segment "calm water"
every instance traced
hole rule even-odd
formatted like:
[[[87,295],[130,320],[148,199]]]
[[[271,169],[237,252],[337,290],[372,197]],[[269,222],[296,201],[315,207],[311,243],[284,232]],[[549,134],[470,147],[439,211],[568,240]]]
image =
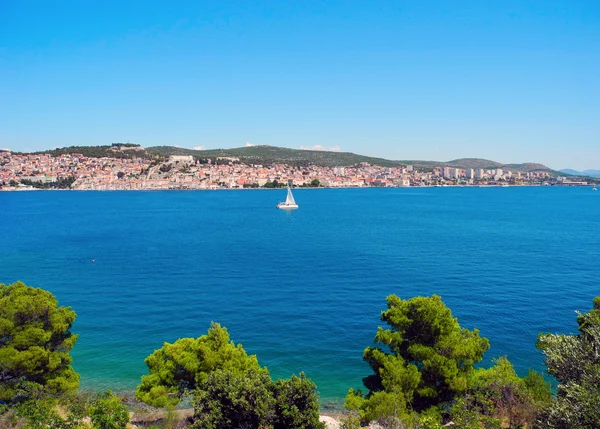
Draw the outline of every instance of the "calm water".
[[[542,368],[542,355],[534,347],[538,332],[576,332],[575,310],[589,310],[593,296],[600,295],[600,195],[587,188],[432,188],[404,189],[296,190],[295,195],[301,209],[290,213],[274,209],[276,203],[285,198],[285,191],[153,192],[56,192],[0,193],[0,282],[9,283],[18,280],[53,291],[62,305],[71,305],[78,315],[74,330],[81,336],[72,353],[84,387],[133,390],[146,370],[143,359],[166,341],[204,334],[212,320],[229,328],[232,339],[258,358],[278,378],[304,371],[317,383],[324,404],[341,400],[349,387],[358,387],[370,368],[362,362],[362,350],[372,342],[387,295],[394,293],[404,298],[439,293],[463,326],[477,329],[492,342],[485,361],[506,354],[520,373]]]

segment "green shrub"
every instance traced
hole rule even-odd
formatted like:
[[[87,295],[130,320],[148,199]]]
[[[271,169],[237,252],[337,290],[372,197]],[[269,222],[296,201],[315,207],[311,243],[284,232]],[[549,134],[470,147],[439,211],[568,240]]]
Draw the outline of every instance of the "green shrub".
[[[277,381],[274,386],[275,406],[275,416],[274,429],[324,429],[325,425],[319,421],[319,407],[315,384],[304,375],[302,372],[299,377],[294,375],[290,379]]]
[[[125,429],[129,421],[129,413],[126,407],[121,402],[120,398],[116,396],[111,391],[107,391],[97,396],[90,408],[90,413],[93,429]]]
[[[191,428],[204,429],[251,428],[261,428],[270,425],[274,418],[274,408],[275,400],[273,396],[273,383],[267,371],[262,369],[260,370],[251,370],[244,374],[236,373],[229,371],[217,371],[209,374],[207,380],[200,384],[193,397],[194,415],[194,422]]]

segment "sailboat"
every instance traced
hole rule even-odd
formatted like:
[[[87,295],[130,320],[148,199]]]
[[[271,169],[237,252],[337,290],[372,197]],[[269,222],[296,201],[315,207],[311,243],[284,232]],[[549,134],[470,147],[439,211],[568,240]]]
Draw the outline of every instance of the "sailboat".
[[[298,206],[295,201],[288,182],[287,191],[287,195],[286,200],[285,202],[281,202],[275,206],[279,209],[288,210],[296,209],[299,207]]]

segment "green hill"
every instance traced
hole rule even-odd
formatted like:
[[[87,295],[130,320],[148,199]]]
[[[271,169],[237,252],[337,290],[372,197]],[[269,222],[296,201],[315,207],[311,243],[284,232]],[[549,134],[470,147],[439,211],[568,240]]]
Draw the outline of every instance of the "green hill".
[[[389,167],[405,165],[403,162],[359,155],[348,152],[339,152],[291,149],[264,145],[227,149],[204,150],[200,151],[168,146],[159,146],[146,148],[150,152],[155,152],[166,156],[171,155],[191,155],[198,158],[231,157],[239,158],[241,162],[248,164],[265,164],[316,165],[329,167],[340,166],[351,166],[362,162]]]
[[[56,157],[68,154],[80,154],[86,157],[99,158],[111,157],[114,158],[131,158],[135,157],[140,158],[145,158],[149,159],[158,157],[156,153],[150,152],[139,145],[127,143],[113,143],[112,145],[94,146],[73,146],[42,151],[34,152],[32,154],[47,154]]]
[[[526,172],[545,171],[553,171],[548,167],[542,164],[536,163],[523,163],[519,164],[507,164],[503,166],[506,168],[511,169],[515,169]]]
[[[503,164],[493,161],[484,159],[474,158],[462,158],[446,162],[447,165],[459,168],[466,169],[472,168],[475,169],[481,168],[484,169],[491,169],[502,168]]]

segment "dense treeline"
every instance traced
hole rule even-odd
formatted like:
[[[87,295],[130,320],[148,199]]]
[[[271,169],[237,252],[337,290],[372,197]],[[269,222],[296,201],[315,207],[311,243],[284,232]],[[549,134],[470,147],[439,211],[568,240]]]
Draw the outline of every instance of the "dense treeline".
[[[154,152],[150,152],[136,144],[126,143],[113,143],[112,145],[90,146],[73,146],[37,152],[33,152],[33,154],[47,154],[54,157],[71,154],[80,154],[86,157],[95,158],[103,158],[107,157],[114,158],[145,158],[150,159],[158,157],[162,159],[164,158],[158,153]]]
[[[498,358],[490,369],[478,366],[489,346],[489,341],[477,331],[463,328],[438,296],[403,299],[391,294],[381,318],[388,328],[380,327],[375,336],[375,346],[366,347],[363,357],[373,371],[362,380],[366,391],[350,389],[345,404],[348,413],[342,422],[343,429],[354,429],[375,421],[383,428],[414,429],[439,429],[446,427],[469,429],[515,428],[542,429],[591,429],[600,427],[600,297],[594,298],[592,310],[577,317],[579,333],[575,335],[540,334],[537,345],[543,352],[548,371],[559,383],[554,397],[542,375],[531,371],[526,377],[519,377],[506,357]],[[273,380],[265,367],[260,366],[256,356],[247,354],[240,344],[234,344],[225,327],[212,323],[206,334],[196,338],[184,338],[165,344],[145,359],[148,370],[137,389],[136,397],[147,404],[167,410],[165,415],[173,417],[173,410],[184,397],[192,403],[194,413],[183,423],[167,418],[157,427],[289,429],[323,429],[315,384],[303,374],[284,380]],[[90,428],[113,429],[126,428],[131,417],[122,399],[110,392],[94,393],[78,391],[80,377],[71,366],[70,352],[78,338],[70,330],[77,314],[69,307],[59,307],[56,298],[49,292],[17,282],[11,285],[0,284],[0,428]]]
[[[21,184],[29,186],[40,189],[71,189],[72,184],[75,182],[75,178],[71,176],[69,177],[61,178],[60,176],[57,180],[52,182],[47,182],[33,181],[29,179],[21,179],[20,182]]]

